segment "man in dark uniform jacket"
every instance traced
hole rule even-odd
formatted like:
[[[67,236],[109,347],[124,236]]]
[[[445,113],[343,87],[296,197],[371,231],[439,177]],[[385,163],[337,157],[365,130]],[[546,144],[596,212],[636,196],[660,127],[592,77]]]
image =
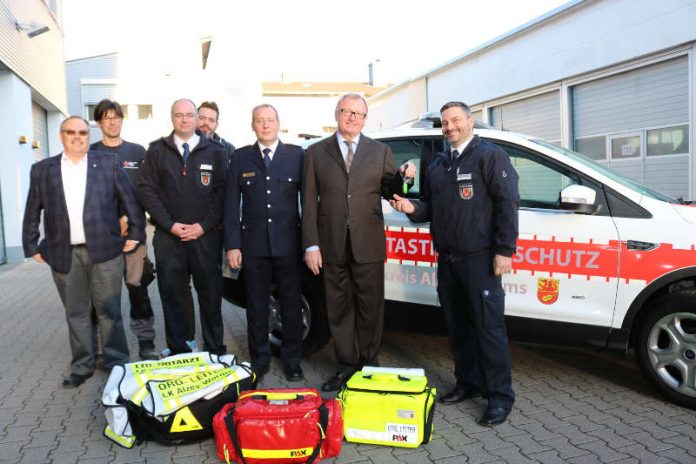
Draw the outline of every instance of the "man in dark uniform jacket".
[[[198,129],[201,134],[223,147],[226,154],[228,163],[230,162],[235,151],[234,145],[223,138],[216,132],[219,124],[219,106],[213,101],[205,101],[198,106]]]
[[[168,348],[172,355],[192,351],[186,342],[188,334],[186,319],[188,288],[191,276],[198,295],[204,350],[216,354],[223,354],[227,351],[223,341],[223,325],[221,313],[222,284],[221,261],[222,239],[220,230],[226,178],[226,165],[225,154],[220,146],[196,134],[197,118],[195,105],[189,99],[179,99],[172,104],[171,117],[174,128],[173,133],[150,144],[138,181],[137,190],[138,200],[150,215],[156,227],[153,241],[157,270],[157,276],[164,314]]]
[[[154,279],[154,267],[147,256],[147,245],[143,242],[133,251],[125,255],[125,269],[124,274],[130,302],[130,326],[139,343],[139,354],[142,359],[156,359],[160,356],[155,347],[154,315],[148,293],[147,287]],[[105,98],[96,105],[94,112],[94,118],[102,132],[102,140],[94,143],[90,146],[90,150],[115,154],[134,190],[140,165],[145,157],[145,149],[140,145],[126,141],[121,138],[121,132],[124,115],[123,109],[119,103]],[[125,215],[121,217],[122,234],[127,236],[129,218]],[[141,219],[144,224],[144,213]]]
[[[518,176],[505,152],[500,148],[473,135],[474,119],[468,106],[460,102],[449,102],[441,108],[442,130],[452,149],[440,154],[428,167],[428,181],[421,201],[413,203],[396,195],[391,203],[394,208],[405,213],[416,223],[431,221],[430,230],[438,256],[438,295],[446,317],[455,367],[456,387],[439,399],[443,404],[456,403],[482,394],[488,401],[488,408],[478,423],[488,426],[500,424],[506,420],[515,398],[511,383],[511,371],[508,341],[504,317],[504,293],[501,276],[511,271],[512,256],[515,252],[518,232]]]
[[[269,331],[268,323],[271,287],[274,282],[278,292],[283,329],[281,356],[287,381],[300,381],[304,377],[300,365],[303,328],[301,310],[301,239],[298,203],[302,177],[303,151],[300,147],[283,143],[278,139],[279,121],[277,111],[272,105],[256,106],[252,112],[252,127],[258,139],[257,143],[237,150],[229,167],[224,213],[225,247],[230,268],[239,269],[243,262],[247,304],[248,343],[253,370],[261,376],[268,371],[270,362]]]

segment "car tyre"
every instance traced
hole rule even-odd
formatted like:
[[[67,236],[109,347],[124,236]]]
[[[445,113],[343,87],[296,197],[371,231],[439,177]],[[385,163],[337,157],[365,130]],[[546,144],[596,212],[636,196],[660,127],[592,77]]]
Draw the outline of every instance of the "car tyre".
[[[647,310],[638,328],[635,348],[638,361],[643,372],[657,387],[661,392],[673,402],[696,410],[696,288],[668,294],[656,300]]]

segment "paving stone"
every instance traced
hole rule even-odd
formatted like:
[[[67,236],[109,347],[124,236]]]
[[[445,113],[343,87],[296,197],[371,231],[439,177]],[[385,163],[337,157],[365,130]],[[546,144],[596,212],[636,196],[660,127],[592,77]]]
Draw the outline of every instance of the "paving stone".
[[[52,464],[74,464],[79,462],[79,457],[84,453],[79,451],[71,451],[73,452],[57,453],[51,452],[50,456]]]
[[[658,463],[669,462],[669,459],[660,456],[647,450],[646,447],[639,444],[636,444],[616,449],[621,452],[629,455],[634,457],[640,462]]]
[[[529,458],[536,462],[544,464],[565,464],[567,461],[559,456],[559,452],[556,450],[550,450],[543,452],[530,455],[529,454]]]
[[[682,449],[672,448],[672,449],[664,451],[657,453],[659,456],[671,459],[673,461],[682,464],[696,464],[696,457],[687,453],[686,451]]]
[[[484,449],[482,444],[478,443],[472,443],[458,446],[454,448],[459,451],[467,458],[467,462],[471,464],[482,463],[486,463],[493,462],[498,460],[498,458]]]
[[[627,439],[617,434],[612,430],[606,428],[601,430],[587,432],[588,435],[593,436],[600,439],[605,442],[609,446],[614,449],[622,448],[628,446],[635,444],[634,440]]]
[[[571,444],[576,445],[597,441],[597,438],[589,435],[581,431],[578,426],[572,425],[574,426],[563,427],[556,430],[556,432],[563,436],[567,438]]]
[[[605,443],[599,440],[590,443],[582,444],[578,445],[578,447],[585,449],[589,451],[598,457],[601,461],[605,462],[609,462],[616,461],[620,459],[624,459],[630,457],[627,454],[618,452],[610,447]]]
[[[524,452],[517,448],[505,448],[491,451],[491,454],[495,455],[501,458],[505,463],[516,464],[531,464],[537,462],[532,460],[531,460],[522,453]]]
[[[46,463],[50,463],[51,459],[49,456],[53,447],[49,446],[42,446],[38,447],[30,447],[32,448],[23,447],[21,451],[21,458],[20,462],[35,464]]]

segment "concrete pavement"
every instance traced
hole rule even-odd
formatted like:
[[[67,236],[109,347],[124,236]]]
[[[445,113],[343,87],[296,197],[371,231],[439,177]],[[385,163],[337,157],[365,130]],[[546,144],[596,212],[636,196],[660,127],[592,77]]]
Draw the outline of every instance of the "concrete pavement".
[[[630,355],[601,355],[579,350],[512,345],[513,379],[518,401],[507,423],[493,429],[480,427],[476,421],[486,407],[482,400],[464,402],[453,406],[437,406],[433,441],[416,450],[344,443],[341,456],[327,462],[344,463],[587,463],[696,463],[696,412],[666,402],[644,381]],[[193,445],[166,448],[150,441],[127,451],[101,436],[105,423],[100,397],[107,375],[99,371],[78,389],[67,390],[59,387],[71,359],[64,313],[47,266],[29,262],[21,264],[0,266],[0,463],[210,463],[219,462],[212,439]],[[440,393],[451,387],[451,364],[445,337],[386,332],[381,357],[382,365],[423,367]],[[244,311],[224,302],[225,340],[229,351],[245,361],[247,355]],[[317,387],[334,371],[332,350],[328,346],[303,363],[307,385]],[[164,348],[164,333],[159,299],[155,283],[149,288],[156,314],[157,348]],[[280,363],[276,360],[262,387],[290,386],[284,379]],[[133,360],[137,355],[137,340],[126,329]],[[127,296],[123,292],[124,316],[128,315]]]

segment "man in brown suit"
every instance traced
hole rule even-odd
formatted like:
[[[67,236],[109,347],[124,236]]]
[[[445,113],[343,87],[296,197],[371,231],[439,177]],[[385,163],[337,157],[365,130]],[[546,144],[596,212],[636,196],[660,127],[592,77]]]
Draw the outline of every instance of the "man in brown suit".
[[[405,179],[415,179],[416,169],[412,163],[406,163],[397,174],[390,148],[361,134],[367,115],[367,103],[361,95],[347,93],[339,99],[335,112],[338,129],[334,135],[309,147],[305,154],[302,196],[302,230],[306,264],[316,276],[322,268],[329,325],[333,338],[338,367],[338,372],[321,386],[323,391],[339,390],[351,375],[363,365],[378,365],[377,357],[382,335],[384,306],[384,262],[386,258],[386,247],[381,198],[391,199],[393,194],[401,191]]]

